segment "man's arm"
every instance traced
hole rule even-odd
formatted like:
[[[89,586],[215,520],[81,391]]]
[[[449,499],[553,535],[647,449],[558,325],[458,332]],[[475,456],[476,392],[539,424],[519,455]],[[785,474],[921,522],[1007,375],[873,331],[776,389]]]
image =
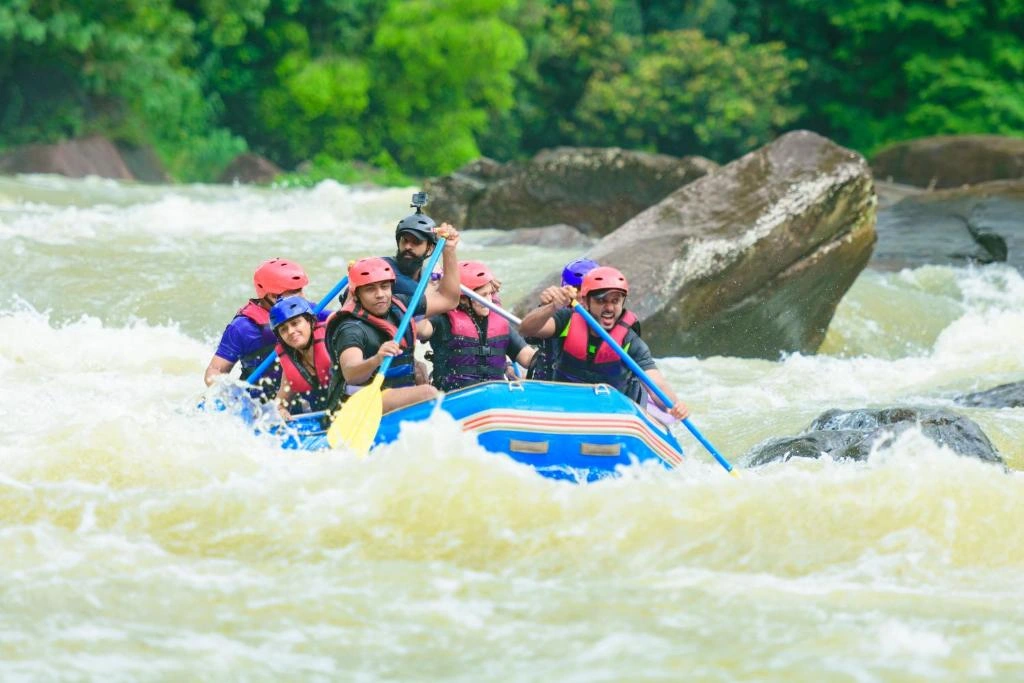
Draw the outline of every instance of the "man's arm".
[[[342,351],[339,357],[340,369],[346,382],[350,384],[360,385],[366,383],[372,375],[381,365],[387,356],[398,356],[401,352],[400,344],[390,340],[382,344],[378,352],[369,358],[364,359],[362,349],[357,346],[349,347]]]
[[[430,340],[434,332],[434,327],[430,320],[425,318],[415,323],[417,339],[421,341],[426,341]]]
[[[207,386],[212,385],[218,376],[230,373],[236,363],[233,361],[229,361],[215,354],[211,359],[209,364],[204,374],[204,381]]]
[[[437,233],[446,239],[442,254],[442,261],[443,273],[436,290],[428,288],[425,294],[425,315],[430,316],[448,312],[458,305],[460,296],[458,264],[456,252],[459,240],[459,233],[449,223],[444,223],[437,228]]]
[[[673,402],[673,406],[670,410],[667,406],[660,406],[678,419],[682,420],[689,416],[689,409],[678,397],[667,380],[657,368],[646,370],[646,373],[651,379],[664,393]],[[651,397],[659,406],[662,403],[655,394],[651,393]]]
[[[523,318],[519,327],[519,333],[524,337],[535,339],[548,339],[556,333],[556,325],[552,317],[557,311],[568,306],[576,296],[576,289],[572,287],[561,287],[551,286],[541,292],[540,299],[542,305],[530,312]]]

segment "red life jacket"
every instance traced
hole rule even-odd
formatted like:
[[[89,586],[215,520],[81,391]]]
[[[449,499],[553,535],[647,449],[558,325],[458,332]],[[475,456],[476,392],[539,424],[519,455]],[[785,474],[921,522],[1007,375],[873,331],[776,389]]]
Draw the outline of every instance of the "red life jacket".
[[[563,351],[582,361],[587,359],[590,330],[589,323],[575,311],[570,320],[563,347]],[[637,319],[633,311],[625,310],[609,333],[612,338],[621,346],[630,327]],[[612,361],[622,362],[617,353],[602,339],[593,360],[596,363],[606,363]]]
[[[622,391],[628,378],[628,370],[617,353],[602,338],[592,358],[589,352],[589,341],[590,329],[586,320],[574,311],[563,337],[562,351],[556,366],[555,378],[559,380],[586,383],[606,383]],[[638,319],[631,311],[625,310],[609,334],[621,348],[631,325]]]
[[[350,295],[341,309],[331,316],[352,316],[369,324],[381,331],[390,339],[394,339],[397,332],[397,325],[387,319],[371,314],[360,305],[356,303],[356,297]],[[416,341],[414,326],[410,324],[399,343],[402,349],[413,349]],[[407,309],[405,305],[398,299],[393,297],[391,302],[392,310],[397,306],[399,318],[403,317]]]
[[[366,323],[379,332],[384,339],[380,342],[393,339],[397,331],[397,325],[388,318],[402,319],[407,309],[405,304],[397,298],[393,297],[387,319],[371,314],[356,302],[356,298],[350,295],[344,305],[328,319],[328,334],[333,335],[338,326],[348,317],[353,317]],[[394,388],[415,385],[415,360],[414,353],[416,337],[415,326],[410,323],[399,343],[402,353],[394,357],[383,382],[384,388]],[[371,377],[377,374],[376,369]]]
[[[237,311],[236,316],[243,316],[250,319],[256,324],[261,327],[269,325],[269,311],[258,304],[257,300],[250,300],[244,306]]]
[[[269,325],[269,311],[258,304],[258,300],[251,299],[235,313],[235,318],[243,317],[249,320],[259,328],[261,333],[260,346],[240,354],[239,359],[243,378],[247,377],[273,350],[276,339]],[[278,373],[275,366],[271,371],[265,374],[260,383],[264,385],[264,393],[271,398],[276,393]]]
[[[316,376],[312,377],[304,365],[293,358],[292,354],[298,352],[278,342],[276,349],[285,377],[293,392],[300,393],[307,393],[314,389],[311,380],[315,380],[319,389],[327,388],[331,379],[332,371],[332,364],[325,341],[326,335],[326,323],[317,323],[313,329],[312,338]]]

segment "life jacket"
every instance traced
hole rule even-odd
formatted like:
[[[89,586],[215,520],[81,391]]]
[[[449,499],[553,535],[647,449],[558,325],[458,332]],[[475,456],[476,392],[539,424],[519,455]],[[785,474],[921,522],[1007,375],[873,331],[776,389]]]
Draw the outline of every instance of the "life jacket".
[[[247,378],[273,350],[277,342],[269,323],[269,311],[258,304],[258,300],[251,299],[235,313],[234,318],[245,317],[260,328],[263,345],[239,356],[242,380]],[[280,374],[280,367],[275,362],[269,370],[265,372],[258,383],[262,388],[263,395],[268,399],[273,398],[276,393]]]
[[[318,323],[314,326],[312,336],[315,376],[313,376],[297,357],[298,352],[280,343],[276,347],[284,375],[293,392],[300,393],[306,393],[321,388],[326,389],[330,381],[332,372],[332,362],[325,343],[326,333],[326,324]]]
[[[406,311],[406,305],[400,300],[393,297],[390,309],[386,317],[372,315],[356,302],[355,296],[349,296],[345,304],[329,317],[327,333],[332,336],[339,325],[347,318],[354,318],[363,322],[375,329],[381,338],[381,344],[394,338],[397,331],[397,324],[392,322],[392,318],[400,320]],[[416,340],[414,325],[409,325],[399,343],[403,353],[393,359],[384,379],[383,386],[388,389],[415,385],[415,359],[413,354]],[[358,388],[365,385],[346,385],[345,391]],[[338,359],[332,356],[331,360],[337,364]]]
[[[590,344],[590,329],[586,320],[578,313],[574,312],[562,334],[563,338],[562,349],[555,370],[555,380],[582,383],[605,383],[621,391],[625,386],[631,372],[615,351],[602,338],[596,349]],[[632,324],[636,321],[636,316],[631,311],[625,310],[609,334],[627,352],[629,347],[623,344]]]
[[[555,376],[555,370],[560,352],[560,338],[554,336],[543,339],[526,339],[528,343],[534,344],[537,348],[532,362],[527,373],[527,379],[546,380],[553,380]]]
[[[451,324],[451,338],[446,340],[436,340],[444,344],[445,353],[435,351],[434,386],[444,391],[450,391],[480,382],[504,378],[510,329],[508,321],[495,314],[487,315],[484,339],[473,318],[463,310],[457,308],[445,314]]]

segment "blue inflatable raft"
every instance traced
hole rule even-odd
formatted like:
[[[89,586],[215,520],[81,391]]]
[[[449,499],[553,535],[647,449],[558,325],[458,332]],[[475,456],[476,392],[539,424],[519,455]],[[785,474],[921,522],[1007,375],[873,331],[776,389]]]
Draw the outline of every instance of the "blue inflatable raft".
[[[606,385],[587,385],[534,381],[497,381],[483,383],[445,394],[440,399],[416,404],[384,415],[373,445],[390,443],[399,438],[404,422],[427,420],[439,406],[457,420],[465,431],[474,433],[482,447],[489,451],[503,454],[533,467],[541,474],[549,477],[591,481],[613,474],[618,466],[653,461],[670,468],[680,464],[683,454],[681,446],[670,430],[652,419],[635,403]],[[290,424],[292,430],[283,443],[285,448],[315,450],[328,448],[322,412],[297,416]]]

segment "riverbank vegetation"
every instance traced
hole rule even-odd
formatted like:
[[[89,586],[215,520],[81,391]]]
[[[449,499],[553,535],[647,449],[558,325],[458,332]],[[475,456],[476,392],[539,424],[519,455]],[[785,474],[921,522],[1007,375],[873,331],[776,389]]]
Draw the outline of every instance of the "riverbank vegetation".
[[[0,149],[97,133],[132,144],[151,144],[177,180],[211,180],[239,152],[253,150],[287,169],[301,169],[292,179],[371,175],[386,182],[407,182],[407,177],[445,173],[482,154],[506,161],[557,145],[611,145],[728,161],[792,128],[807,127],[866,154],[894,141],[927,135],[965,133],[1024,134],[1024,0],[861,0],[845,3],[789,0],[123,0],[118,2],[12,0],[0,8]]]

